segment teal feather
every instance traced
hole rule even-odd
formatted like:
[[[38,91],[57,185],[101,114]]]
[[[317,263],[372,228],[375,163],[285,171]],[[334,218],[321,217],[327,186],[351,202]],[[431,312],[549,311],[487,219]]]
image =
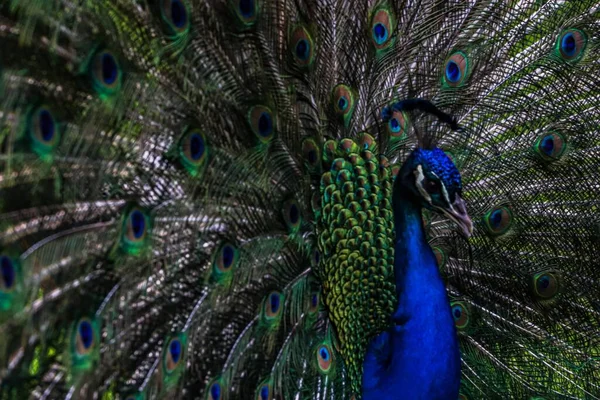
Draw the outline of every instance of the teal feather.
[[[160,398],[245,399],[361,399],[365,356],[372,339],[391,326],[398,299],[394,278],[394,179],[415,148],[440,147],[459,170],[474,234],[466,240],[454,223],[434,209],[423,211],[425,234],[444,282],[461,353],[460,399],[600,399],[600,184],[599,76],[600,4],[593,0],[359,1],[289,0],[5,0],[0,5],[0,399],[156,399]],[[454,131],[429,113],[392,107],[404,99],[424,98],[453,118]]]

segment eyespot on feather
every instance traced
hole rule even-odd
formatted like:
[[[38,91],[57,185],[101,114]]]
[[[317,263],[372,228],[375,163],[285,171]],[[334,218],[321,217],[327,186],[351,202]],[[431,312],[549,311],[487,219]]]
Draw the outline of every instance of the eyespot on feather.
[[[433,247],[432,249],[436,258],[436,260],[437,264],[440,269],[444,268],[447,258],[446,254],[443,249],[442,249],[438,247]]]
[[[264,315],[267,320],[272,320],[277,318],[280,316],[283,306],[283,295],[280,293],[275,291],[268,294],[264,301],[263,307],[263,311]]]
[[[463,330],[467,328],[469,324],[470,320],[469,313],[469,309],[466,304],[460,301],[451,302],[451,311],[455,324],[455,325],[458,330]]]
[[[9,293],[13,291],[17,288],[18,280],[18,270],[16,265],[11,258],[10,258],[1,254],[0,259],[0,293]]]
[[[283,217],[287,227],[289,233],[296,233],[299,229],[301,225],[302,221],[302,212],[299,204],[295,200],[292,199],[285,201],[282,210]]]
[[[544,272],[540,272],[533,275],[532,280],[533,280],[532,284],[535,296],[543,300],[549,300],[555,297],[559,293],[560,287],[560,280],[558,274],[553,271],[546,271]]]
[[[320,165],[321,159],[320,150],[315,141],[311,138],[303,139],[302,146],[302,151],[303,157],[307,165],[311,168],[316,168]]]
[[[316,353],[317,363],[319,371],[325,374],[329,373],[331,369],[333,361],[333,355],[330,347],[326,344],[322,344],[317,347]]]
[[[298,66],[305,67],[309,66],[313,63],[315,55],[314,43],[311,36],[303,26],[298,26],[291,32],[289,44],[294,61]]]
[[[485,214],[484,219],[484,223],[486,230],[490,235],[495,236],[501,235],[507,232],[511,228],[513,221],[513,216],[512,212],[510,208],[506,206],[500,206],[493,208]]]
[[[221,273],[227,273],[236,267],[239,259],[239,251],[236,247],[229,243],[225,242],[220,246],[215,255],[213,263],[215,272]]]
[[[122,70],[116,56],[111,52],[107,50],[102,50],[96,53],[91,64],[91,73],[94,87],[97,92],[105,94],[112,94],[119,90],[121,86],[122,76]]]
[[[93,325],[92,321],[86,318],[87,319],[82,319],[78,322],[76,327],[75,342],[75,349],[76,355],[80,357],[85,356],[89,354],[93,351],[97,344],[97,334]]]
[[[208,153],[207,143],[205,135],[199,130],[193,129],[186,132],[180,139],[178,145],[179,156],[182,164],[191,174],[196,174],[206,162]]]
[[[446,84],[451,87],[461,87],[466,81],[469,74],[469,60],[466,54],[460,51],[452,53],[445,63],[443,77]]]
[[[251,108],[248,113],[248,121],[252,130],[254,133],[262,143],[267,143],[274,137],[274,120],[272,112],[267,106],[258,105]]]
[[[190,27],[190,16],[189,7],[186,0],[161,0],[161,5],[160,9],[162,18],[166,25],[169,33],[177,35],[183,34],[189,31]]]
[[[583,54],[587,46],[587,37],[585,33],[578,29],[567,29],[561,33],[557,39],[556,48],[556,53],[563,59],[570,62],[579,60]]]
[[[184,364],[185,352],[185,347],[180,337],[172,337],[168,342],[163,352],[163,357],[164,369],[168,375],[173,373],[176,369]]]
[[[230,0],[230,4],[236,14],[238,19],[243,25],[247,27],[252,26],[256,22],[258,14],[259,9],[258,0]]]
[[[149,235],[151,231],[151,219],[147,212],[139,207],[135,206],[130,206],[125,211],[123,217],[121,241],[121,245],[125,251],[131,254],[138,254],[142,248],[149,240]]]
[[[389,46],[393,42],[392,39],[394,32],[394,18],[388,7],[380,7],[373,12],[370,25],[370,36],[374,45],[377,50],[382,50]]]
[[[49,107],[43,105],[30,112],[28,118],[27,129],[31,144],[32,150],[40,156],[46,156],[52,152],[57,146],[60,140],[60,131],[53,112]]]
[[[225,398],[223,392],[225,388],[224,387],[220,380],[216,379],[215,378],[207,387],[206,392],[206,396],[205,396],[207,400],[221,400]]]
[[[406,115],[403,111],[394,111],[386,126],[388,134],[389,134],[392,141],[396,141],[402,139],[406,137],[408,119]]]
[[[312,314],[316,313],[319,309],[320,301],[320,296],[319,292],[315,291],[310,293],[308,300],[308,309],[311,314]]]
[[[259,400],[271,400],[273,399],[272,386],[269,382],[261,384],[257,389],[256,394],[256,399]]]
[[[342,118],[345,124],[347,125],[351,117],[355,107],[355,96],[352,90],[349,86],[342,84],[338,84],[333,90],[332,99],[333,107],[335,114]]]
[[[566,150],[566,140],[562,135],[556,132],[551,132],[540,135],[536,140],[534,144],[534,149],[537,155],[544,161],[552,162],[561,158]]]

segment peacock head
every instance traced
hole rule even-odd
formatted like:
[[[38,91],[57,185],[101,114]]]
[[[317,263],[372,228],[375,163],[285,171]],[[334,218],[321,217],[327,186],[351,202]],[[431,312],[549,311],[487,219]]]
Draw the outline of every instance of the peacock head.
[[[430,210],[443,214],[456,223],[461,229],[465,236],[470,236],[473,228],[472,222],[467,213],[465,202],[462,198],[462,185],[460,173],[450,158],[441,150],[437,148],[431,149],[419,149],[413,151],[399,172],[394,189],[394,203],[398,204],[399,198],[404,198]]]

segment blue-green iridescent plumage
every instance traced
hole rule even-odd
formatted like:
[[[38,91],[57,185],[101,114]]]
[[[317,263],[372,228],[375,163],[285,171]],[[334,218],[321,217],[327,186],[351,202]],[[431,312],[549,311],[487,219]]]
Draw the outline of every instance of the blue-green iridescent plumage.
[[[7,0],[0,5],[0,399],[46,398],[97,399],[356,399],[374,397],[433,398],[446,391],[462,399],[600,399],[600,284],[600,223],[598,74],[599,4],[596,0],[455,1],[321,0]]]

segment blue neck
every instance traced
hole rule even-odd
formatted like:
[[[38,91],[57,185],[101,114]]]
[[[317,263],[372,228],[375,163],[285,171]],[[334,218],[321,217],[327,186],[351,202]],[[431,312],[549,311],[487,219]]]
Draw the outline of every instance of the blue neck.
[[[371,341],[365,357],[363,379],[363,399],[458,399],[460,380],[460,360],[459,347],[454,322],[451,313],[445,287],[440,275],[434,254],[427,243],[421,217],[421,207],[409,199],[400,195],[398,199],[394,199],[394,210],[396,237],[394,264],[398,306],[393,316],[393,326]]]

